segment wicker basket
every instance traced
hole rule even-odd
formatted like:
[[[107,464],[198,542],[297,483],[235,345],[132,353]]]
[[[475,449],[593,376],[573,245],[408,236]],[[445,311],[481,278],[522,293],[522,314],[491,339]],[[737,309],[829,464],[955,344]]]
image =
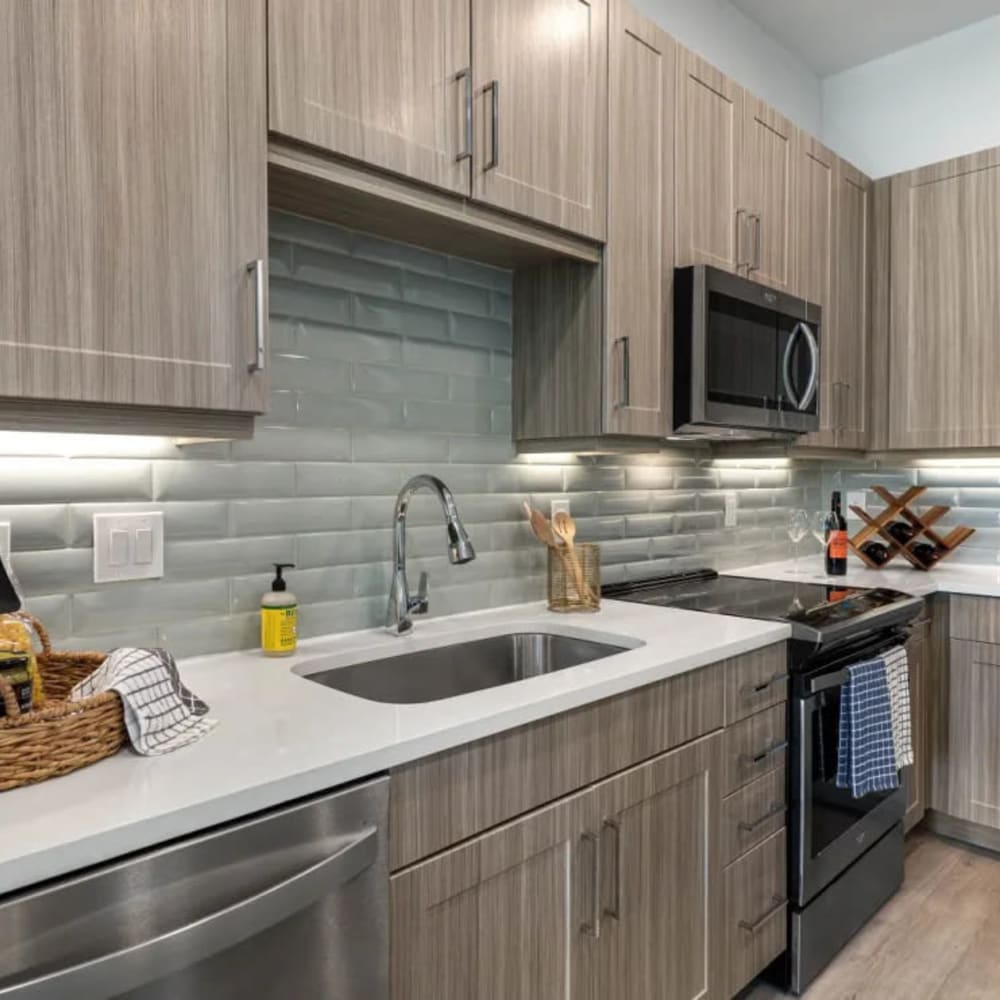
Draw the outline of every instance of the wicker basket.
[[[89,676],[106,659],[106,654],[94,652],[54,652],[48,634],[41,622],[29,615],[23,615],[33,626],[43,647],[37,661],[45,688],[46,702],[42,709],[25,714],[20,714],[12,687],[0,679],[0,697],[5,703],[6,717],[0,717],[0,792],[63,775],[101,760],[119,751],[126,740],[122,703],[117,693],[107,692],[76,702],[66,700],[75,684]]]

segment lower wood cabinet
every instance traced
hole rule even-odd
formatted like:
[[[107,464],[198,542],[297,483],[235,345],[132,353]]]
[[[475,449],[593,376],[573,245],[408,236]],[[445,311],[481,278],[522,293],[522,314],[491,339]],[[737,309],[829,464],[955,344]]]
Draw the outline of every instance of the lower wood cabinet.
[[[727,976],[725,995],[731,998],[785,950],[787,941],[787,834],[783,828],[768,840],[726,869],[724,900],[725,926],[727,941]]]
[[[906,796],[906,809],[903,829],[907,832],[923,820],[927,806],[929,766],[928,714],[927,693],[930,646],[928,633],[929,622],[920,622],[906,647],[909,662],[911,711],[911,726],[914,754],[914,765],[905,770],[903,777]]]
[[[722,996],[717,948],[721,946],[720,784],[722,736],[715,734],[627,771],[393,876],[392,883],[392,995],[395,1000],[530,1000],[689,1000]]]

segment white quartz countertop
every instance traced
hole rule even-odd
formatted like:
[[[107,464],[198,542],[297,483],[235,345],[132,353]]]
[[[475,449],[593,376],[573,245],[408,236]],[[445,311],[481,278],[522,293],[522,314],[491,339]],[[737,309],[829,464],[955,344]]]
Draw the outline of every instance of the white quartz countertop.
[[[942,563],[929,572],[922,572],[906,566],[893,566],[880,570],[869,569],[852,557],[848,562],[848,574],[843,577],[830,577],[826,575],[822,555],[801,558],[797,573],[795,563],[791,560],[726,570],[726,575],[792,582],[842,584],[865,588],[886,587],[916,596],[928,596],[936,593],[992,597],[1000,597],[1000,566],[965,566],[954,563]]]
[[[404,639],[373,631],[308,640],[293,658],[274,660],[257,653],[236,653],[181,661],[181,673],[187,684],[209,703],[219,726],[202,742],[161,758],[141,758],[127,750],[99,764],[49,782],[0,794],[0,895],[349,782],[416,759],[786,639],[791,632],[786,625],[607,601],[597,614],[574,616],[551,614],[539,603],[416,623],[414,632]],[[306,680],[299,673],[512,631],[546,631],[601,640],[630,648],[613,657],[539,677],[430,704],[396,706],[365,701]]]

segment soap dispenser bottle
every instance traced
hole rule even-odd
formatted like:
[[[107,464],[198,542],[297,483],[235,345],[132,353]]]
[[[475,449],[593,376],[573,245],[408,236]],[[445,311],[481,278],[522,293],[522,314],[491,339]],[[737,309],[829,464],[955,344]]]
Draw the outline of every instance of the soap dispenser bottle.
[[[285,569],[294,568],[294,564],[285,564],[275,563],[276,576],[271,585],[271,591],[263,595],[261,602],[261,643],[263,652],[269,656],[286,656],[294,653],[297,645],[297,600],[294,594],[287,590],[287,584],[282,575]]]

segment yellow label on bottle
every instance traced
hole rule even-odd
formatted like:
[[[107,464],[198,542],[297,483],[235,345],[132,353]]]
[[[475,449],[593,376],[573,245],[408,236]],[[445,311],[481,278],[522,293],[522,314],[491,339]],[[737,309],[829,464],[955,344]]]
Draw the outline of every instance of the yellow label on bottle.
[[[289,653],[295,650],[297,642],[297,607],[274,608],[266,607],[261,609],[261,647],[266,652],[280,652]]]

